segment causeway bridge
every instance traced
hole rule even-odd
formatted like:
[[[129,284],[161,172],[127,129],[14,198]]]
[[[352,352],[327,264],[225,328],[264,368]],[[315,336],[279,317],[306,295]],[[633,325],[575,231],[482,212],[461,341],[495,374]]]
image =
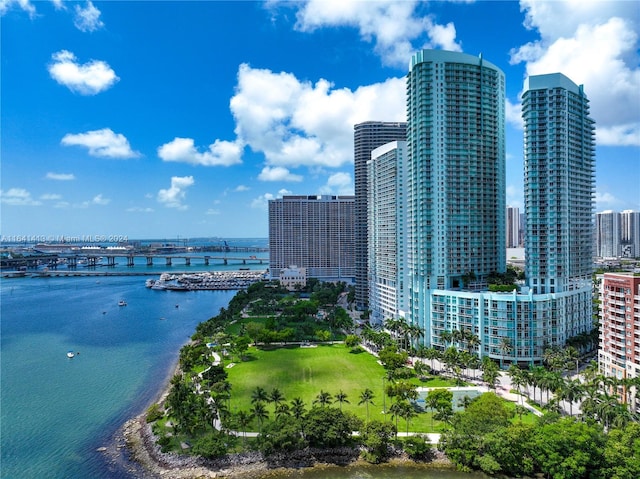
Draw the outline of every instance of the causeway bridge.
[[[45,266],[51,269],[57,269],[58,265],[65,264],[68,269],[74,269],[79,266],[88,267],[104,266],[111,267],[116,266],[118,258],[126,260],[126,265],[130,267],[134,266],[136,258],[145,258],[146,266],[153,266],[155,261],[163,262],[167,266],[171,266],[175,263],[190,266],[194,264],[202,264],[206,266],[217,263],[227,265],[231,263],[245,264],[268,264],[269,258],[262,258],[252,255],[247,257],[241,256],[185,255],[173,255],[126,253],[109,253],[102,254],[74,254],[36,255],[19,258],[3,258],[0,262],[2,269],[17,269],[22,268],[35,269],[39,266]],[[106,264],[102,261],[106,260]]]

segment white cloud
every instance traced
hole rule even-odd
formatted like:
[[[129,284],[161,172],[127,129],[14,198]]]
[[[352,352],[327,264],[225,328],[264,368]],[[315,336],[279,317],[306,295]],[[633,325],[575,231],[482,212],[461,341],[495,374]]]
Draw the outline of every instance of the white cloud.
[[[249,191],[250,189],[248,186],[244,185],[239,185],[233,190],[236,192],[240,192]]]
[[[419,48],[439,48],[456,51],[461,51],[460,45],[455,41],[456,35],[455,26],[451,23],[444,25],[434,23],[433,18],[421,15],[416,9],[420,2],[414,1],[380,0],[373,2],[346,0],[312,0],[301,5],[297,15],[296,29],[305,32],[311,32],[319,28],[330,27],[355,27],[364,41],[373,42],[375,53],[380,56],[384,64],[405,67],[412,53]]]
[[[505,104],[505,117],[507,122],[508,122],[518,129],[523,130],[522,108],[522,104],[518,103],[514,104],[508,99],[506,99]]]
[[[52,55],[53,61],[47,68],[52,78],[62,85],[67,87],[72,91],[84,95],[94,95],[108,89],[120,79],[105,61],[92,60],[84,64],[79,64],[74,54],[66,50],[62,50]]]
[[[291,195],[293,194],[292,191],[285,189],[280,189],[278,192],[278,198],[280,198],[287,195]]]
[[[254,199],[251,204],[251,207],[257,209],[261,209],[266,211],[268,208],[268,204],[269,200],[271,200],[275,199],[274,195],[270,193],[266,193]]]
[[[63,0],[51,0],[51,1],[53,4],[55,9],[58,10],[66,10],[66,8],[64,5]]]
[[[279,166],[290,168],[302,166],[336,168],[353,161],[353,125],[367,120],[406,121],[406,84],[404,78],[391,78],[382,83],[359,87],[354,92],[346,88],[337,89],[327,80],[321,79],[314,83],[298,80],[293,74],[284,72],[277,73],[264,69],[254,69],[243,63],[239,68],[236,92],[229,105],[236,121],[237,142],[248,145],[253,151],[263,153],[268,167]]]
[[[154,209],[149,207],[131,207],[126,209],[127,212],[135,212],[146,213],[150,213],[154,212]]]
[[[610,127],[597,127],[596,134],[597,143],[601,145],[624,146],[640,146],[640,123],[632,123],[628,124],[614,125]]]
[[[607,192],[596,192],[595,196],[596,210],[601,211],[607,209],[615,205],[621,203],[616,197],[611,194]]]
[[[6,12],[14,6],[16,6],[29,14],[30,17],[34,17],[36,13],[35,5],[34,7],[29,0],[0,0],[0,16],[6,15]]]
[[[207,215],[219,215],[221,211],[211,208],[204,213]]]
[[[326,184],[320,188],[320,194],[345,195],[354,195],[354,187],[351,174],[344,172],[339,172],[331,175],[328,179]]]
[[[26,189],[21,188],[10,188],[8,191],[0,190],[0,203],[17,206],[37,206],[43,204],[39,201],[35,200],[31,197],[30,191],[29,193]]]
[[[46,179],[54,180],[59,181],[70,181],[75,180],[75,176],[74,174],[66,173],[60,173],[48,172],[46,175]]]
[[[168,189],[162,189],[158,191],[157,198],[158,202],[163,203],[167,207],[175,208],[183,210],[188,208],[188,206],[182,203],[186,197],[186,189],[194,184],[194,180],[193,176],[179,177],[175,176],[171,178],[171,187]]]
[[[196,165],[211,166],[229,166],[241,163],[241,159],[243,147],[242,143],[216,140],[213,144],[209,145],[209,149],[203,153],[198,152],[194,145],[194,140],[190,138],[181,138],[177,137],[170,142],[163,145],[158,148],[158,155],[163,161],[172,162],[182,162]]]
[[[525,25],[538,31],[541,38],[511,51],[511,63],[525,62],[527,75],[562,72],[577,84],[583,84],[591,106],[591,116],[595,119],[598,132],[597,140],[600,145],[638,145],[640,141],[640,72],[638,52],[638,33],[640,22],[636,2],[592,1],[588,2],[566,1],[542,2],[522,0],[521,7],[526,13]]]
[[[106,198],[104,198],[102,194],[98,194],[93,198],[92,199],[78,204],[74,204],[73,207],[78,208],[88,208],[93,205],[98,205],[103,206],[109,204],[111,200]]]
[[[109,204],[111,200],[106,198],[104,198],[102,194],[98,194],[93,198],[91,202],[92,204],[101,205],[105,205]]]
[[[61,143],[66,146],[83,146],[89,149],[90,156],[125,159],[139,157],[140,153],[132,150],[127,139],[124,135],[114,133],[110,128],[105,128],[100,130],[89,131],[85,133],[75,134],[67,134],[62,138]]]
[[[286,168],[282,167],[273,167],[265,166],[261,172],[258,177],[259,180],[264,181],[281,181],[298,182],[302,181],[303,177],[299,175],[293,174]]]
[[[40,199],[46,201],[52,201],[61,200],[62,198],[63,197],[59,194],[44,194],[40,196]]]
[[[101,12],[93,5],[91,1],[87,1],[85,8],[83,8],[79,5],[75,5],[75,12],[74,25],[83,32],[92,32],[103,27],[104,23],[100,19]]]
[[[521,187],[517,187],[513,185],[508,185],[506,189],[506,201],[507,205],[520,208],[523,213],[523,192]]]

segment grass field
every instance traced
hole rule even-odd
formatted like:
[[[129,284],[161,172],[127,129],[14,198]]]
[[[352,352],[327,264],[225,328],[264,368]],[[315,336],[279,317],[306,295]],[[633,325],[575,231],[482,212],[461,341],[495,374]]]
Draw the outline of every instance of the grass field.
[[[370,406],[370,416],[376,410],[380,414],[382,403],[382,379],[385,374],[384,368],[376,362],[376,358],[365,352],[353,353],[342,344],[332,344],[305,348],[294,346],[267,349],[249,348],[251,360],[239,363],[227,370],[232,388],[232,409],[249,409],[251,405],[251,394],[256,387],[262,387],[268,392],[275,388],[280,389],[288,402],[298,396],[311,408],[312,402],[321,390],[328,392],[334,396],[341,390],[347,394],[350,404],[344,404],[343,408],[366,418],[366,407],[357,405],[361,392],[368,388],[375,392],[374,403],[380,406]]]
[[[383,405],[388,409],[392,403],[390,398],[383,398],[383,378],[386,372],[375,357],[363,351],[356,354],[342,344],[327,344],[309,348],[293,346],[265,349],[250,347],[249,352],[250,360],[236,364],[227,370],[232,387],[230,408],[232,412],[251,409],[251,394],[258,386],[263,388],[269,393],[273,388],[278,388],[288,402],[297,397],[301,398],[309,409],[321,390],[330,393],[333,397],[341,390],[347,394],[348,403],[343,404],[343,410],[351,412],[363,420],[367,419],[367,409],[364,404],[358,405],[362,391],[369,387],[374,393],[373,404],[369,404],[369,418],[393,420],[389,414],[382,415]],[[431,429],[431,412],[420,414],[411,420],[409,429],[414,432],[440,432],[443,426],[439,421],[434,421],[434,429]],[[420,383],[420,387],[440,387],[453,386],[454,382],[437,378],[432,381]],[[401,431],[406,431],[406,421],[399,419],[397,428]],[[267,408],[272,418],[274,409],[273,404],[267,404]]]

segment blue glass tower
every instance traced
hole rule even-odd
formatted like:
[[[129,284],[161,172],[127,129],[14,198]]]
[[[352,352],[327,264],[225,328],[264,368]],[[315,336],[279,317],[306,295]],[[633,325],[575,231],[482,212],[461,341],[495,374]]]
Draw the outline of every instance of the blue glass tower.
[[[410,277],[410,317],[413,323],[424,326],[426,343],[437,343],[439,332],[456,327],[449,321],[431,321],[430,295],[433,290],[458,290],[472,281],[480,286],[491,272],[504,272],[506,268],[505,181],[505,79],[502,71],[482,58],[458,52],[423,50],[412,56],[407,82],[407,243],[408,247],[407,270]]]

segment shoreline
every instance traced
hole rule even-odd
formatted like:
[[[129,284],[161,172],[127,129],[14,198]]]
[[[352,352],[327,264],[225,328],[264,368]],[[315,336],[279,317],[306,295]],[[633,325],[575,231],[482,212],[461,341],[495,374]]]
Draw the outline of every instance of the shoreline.
[[[207,460],[200,457],[161,452],[155,441],[151,428],[142,414],[126,422],[121,429],[129,455],[129,461],[137,466],[134,470],[143,471],[143,475],[137,476],[146,479],[191,479],[214,478],[239,479],[260,479],[285,477],[296,471],[329,470],[351,468],[369,468],[373,469],[397,466],[413,467],[417,470],[456,470],[452,463],[440,452],[435,452],[436,457],[431,462],[416,462],[404,457],[391,458],[387,463],[371,464],[359,458],[359,451],[348,448],[334,451],[305,451],[267,459],[257,452],[230,455],[216,460]],[[333,461],[323,461],[322,456],[330,457]]]
[[[359,458],[359,451],[349,448],[332,451],[304,451],[266,459],[259,452],[248,452],[240,454],[232,454],[216,460],[208,460],[201,457],[162,452],[157,444],[150,425],[146,421],[146,410],[153,404],[163,402],[170,390],[170,378],[179,372],[179,363],[173,367],[162,388],[142,413],[128,420],[118,429],[109,447],[104,449],[105,454],[111,457],[111,463],[137,478],[146,479],[199,479],[204,478],[257,479],[285,477],[295,471],[308,470],[330,470],[336,468],[342,469],[350,467],[375,468],[398,465],[433,470],[455,470],[454,466],[441,452],[434,449],[434,460],[427,462],[417,462],[405,457],[395,457],[383,464],[371,464]]]

